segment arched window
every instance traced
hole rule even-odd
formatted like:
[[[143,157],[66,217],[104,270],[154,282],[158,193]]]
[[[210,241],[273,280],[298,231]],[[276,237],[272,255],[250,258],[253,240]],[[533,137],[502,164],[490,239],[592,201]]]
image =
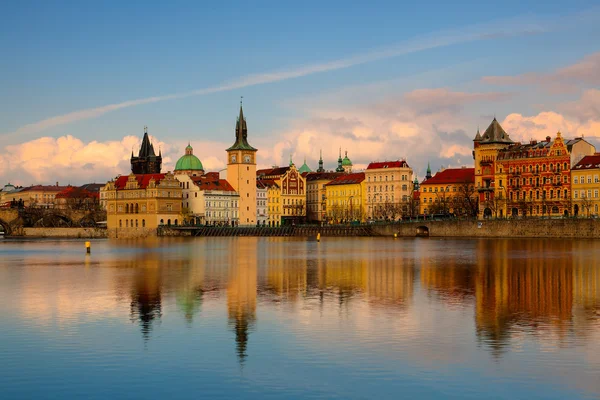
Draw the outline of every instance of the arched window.
[[[126,204],[125,211],[125,213],[129,213],[129,204]]]
[[[164,223],[164,219],[161,219],[160,222],[161,225],[165,224]]]
[[[145,227],[145,219],[142,219],[142,227]]]
[[[171,219],[168,219],[167,224],[169,227],[171,224]]]
[[[122,228],[122,220],[119,220],[119,227]]]
[[[138,225],[138,221],[136,218],[135,222],[135,226],[137,229]]]
[[[177,226],[178,225],[178,221],[176,218],[174,221],[174,225]]]
[[[137,202],[135,205],[135,212],[136,214],[139,213],[139,205]]]
[[[126,227],[129,227],[129,220],[126,220]]]

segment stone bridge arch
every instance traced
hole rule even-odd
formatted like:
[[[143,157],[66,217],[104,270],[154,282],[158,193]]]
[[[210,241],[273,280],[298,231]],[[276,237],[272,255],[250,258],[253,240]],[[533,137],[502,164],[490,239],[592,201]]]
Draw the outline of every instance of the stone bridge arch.
[[[0,219],[0,225],[6,236],[10,235],[12,232],[12,230],[10,224],[2,219]]]
[[[426,225],[418,225],[416,229],[416,236],[419,237],[429,237],[430,231],[428,226]]]

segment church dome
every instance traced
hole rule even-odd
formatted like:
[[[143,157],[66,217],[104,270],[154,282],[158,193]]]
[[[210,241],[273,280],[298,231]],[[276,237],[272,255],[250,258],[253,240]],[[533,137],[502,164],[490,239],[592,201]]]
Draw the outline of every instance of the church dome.
[[[351,161],[348,157],[346,151],[344,159],[342,161],[342,166],[351,166],[353,165]]]
[[[308,165],[306,164],[306,160],[305,160],[303,165],[299,168],[299,171],[301,174],[306,172],[307,173],[312,172],[312,171]]]
[[[205,171],[201,162],[193,153],[193,149],[189,143],[185,150],[185,154],[177,162],[174,171]]]

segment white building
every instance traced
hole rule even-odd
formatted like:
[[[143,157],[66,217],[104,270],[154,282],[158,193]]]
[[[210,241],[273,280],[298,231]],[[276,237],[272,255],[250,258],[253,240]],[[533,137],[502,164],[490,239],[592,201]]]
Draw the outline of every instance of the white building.
[[[268,187],[264,183],[257,179],[257,226],[266,226],[268,223],[268,214],[267,195]]]
[[[176,175],[176,179],[180,181],[183,192],[182,195],[182,212],[186,222],[194,224],[219,225],[238,225],[239,221],[239,195],[227,181],[219,178],[217,171],[200,176]]]

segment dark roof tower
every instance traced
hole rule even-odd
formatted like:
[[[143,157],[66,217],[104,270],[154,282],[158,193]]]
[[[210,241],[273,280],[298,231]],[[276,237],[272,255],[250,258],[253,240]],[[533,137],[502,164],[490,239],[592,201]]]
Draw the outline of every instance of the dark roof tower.
[[[254,151],[258,150],[249,145],[247,138],[247,124],[243,114],[243,107],[240,101],[240,108],[239,115],[237,119],[235,131],[236,137],[236,142],[226,151],[237,150],[249,150]]]
[[[428,161],[428,165],[425,179],[427,180],[431,178],[432,177],[431,172],[431,170],[429,162]]]
[[[336,169],[336,172],[344,172],[343,164],[343,160],[341,154],[341,146],[339,152],[338,165]]]
[[[473,141],[478,141],[481,143],[504,143],[508,144],[513,142],[508,135],[501,126],[495,117],[479,140],[478,139],[477,135]]]
[[[317,171],[315,172],[321,172],[319,173],[325,172],[323,165],[322,152],[322,150],[320,150],[320,157],[318,165],[319,165]]]
[[[141,146],[137,157],[134,156],[132,150],[131,163],[131,169],[134,174],[155,174],[160,173],[162,161],[161,151],[157,157],[153,146],[149,139],[147,127],[145,125],[144,130],[144,134]]]

